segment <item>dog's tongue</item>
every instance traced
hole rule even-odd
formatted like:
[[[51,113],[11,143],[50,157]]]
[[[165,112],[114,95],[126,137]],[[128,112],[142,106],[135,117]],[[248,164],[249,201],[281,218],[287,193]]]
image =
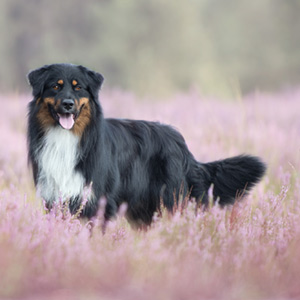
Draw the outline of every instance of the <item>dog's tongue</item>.
[[[74,124],[74,121],[73,114],[58,114],[59,118],[59,122],[61,126],[65,129],[69,129],[68,130],[72,128]]]

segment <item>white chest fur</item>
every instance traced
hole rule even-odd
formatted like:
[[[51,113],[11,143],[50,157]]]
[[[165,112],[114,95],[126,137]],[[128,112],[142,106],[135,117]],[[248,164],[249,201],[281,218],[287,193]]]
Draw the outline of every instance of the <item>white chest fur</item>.
[[[59,127],[52,128],[46,133],[42,147],[38,151],[38,158],[39,172],[37,186],[38,192],[43,199],[47,202],[52,202],[57,201],[60,196],[64,200],[81,195],[85,184],[85,180],[81,173],[75,170],[76,163],[78,162],[78,148],[79,138],[70,131]]]

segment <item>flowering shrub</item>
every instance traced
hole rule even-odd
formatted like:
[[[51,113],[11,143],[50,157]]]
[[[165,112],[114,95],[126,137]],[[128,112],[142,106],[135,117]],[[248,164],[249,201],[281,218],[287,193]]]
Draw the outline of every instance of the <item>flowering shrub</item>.
[[[31,299],[249,299],[284,299],[300,297],[299,275],[300,271],[300,181],[299,176],[300,142],[300,91],[275,95],[256,94],[233,102],[223,102],[213,99],[206,99],[192,92],[163,102],[153,100],[138,102],[133,95],[115,91],[101,95],[105,116],[154,120],[174,125],[182,133],[195,157],[204,162],[242,153],[248,153],[260,156],[268,165],[268,172],[262,183],[256,186],[246,199],[227,209],[214,206],[205,211],[200,210],[193,201],[182,200],[171,215],[163,207],[155,216],[152,226],[147,231],[138,231],[131,228],[124,217],[126,206],[120,208],[119,217],[103,226],[103,209],[105,200],[101,199],[100,209],[97,217],[89,221],[78,218],[80,212],[72,217],[61,203],[50,212],[45,214],[42,202],[36,197],[30,172],[27,167],[26,140],[26,105],[31,97],[19,95],[1,96],[2,108],[0,115],[0,298]]]

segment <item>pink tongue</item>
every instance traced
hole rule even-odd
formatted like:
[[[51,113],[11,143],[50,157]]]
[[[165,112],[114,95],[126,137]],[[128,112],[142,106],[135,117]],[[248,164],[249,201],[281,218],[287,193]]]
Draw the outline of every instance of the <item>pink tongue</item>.
[[[65,129],[69,129],[68,130],[72,128],[74,124],[74,121],[73,114],[66,114],[62,115],[60,114],[58,115],[59,117],[59,122],[61,126]]]

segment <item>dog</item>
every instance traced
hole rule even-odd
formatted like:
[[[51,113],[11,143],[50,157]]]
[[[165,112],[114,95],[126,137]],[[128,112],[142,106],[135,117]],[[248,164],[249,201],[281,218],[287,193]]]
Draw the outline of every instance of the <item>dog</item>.
[[[190,152],[181,134],[172,127],[155,122],[137,120],[104,118],[98,95],[103,79],[102,75],[80,65],[66,64],[51,64],[32,71],[27,76],[32,89],[33,99],[29,104],[28,123],[28,157],[32,168],[35,185],[49,210],[58,201],[67,201],[70,211],[73,215],[79,208],[82,202],[85,186],[91,186],[91,192],[80,216],[90,218],[97,215],[100,197],[106,197],[105,217],[106,221],[116,215],[120,205],[125,201],[128,206],[126,216],[131,223],[147,225],[151,224],[154,213],[160,209],[161,202],[170,212],[178,201],[180,196],[194,198],[199,205],[207,206],[209,201],[208,190],[213,184],[213,199],[223,206],[234,203],[238,195],[246,195],[265,173],[266,166],[258,157],[243,155],[208,163],[198,162]]]

